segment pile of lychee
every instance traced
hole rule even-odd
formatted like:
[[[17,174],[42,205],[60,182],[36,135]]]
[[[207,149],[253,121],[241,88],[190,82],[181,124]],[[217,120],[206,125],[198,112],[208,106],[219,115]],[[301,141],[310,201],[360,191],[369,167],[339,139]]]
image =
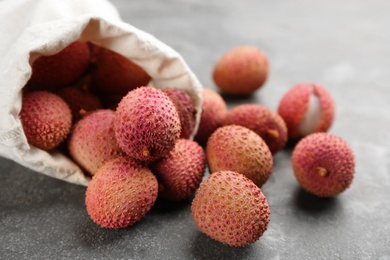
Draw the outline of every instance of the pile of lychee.
[[[313,83],[302,83],[291,88],[281,99],[277,112],[258,104],[241,104],[228,110],[222,95],[216,91],[206,88],[202,90],[202,110],[198,131],[192,141],[191,137],[196,127],[196,110],[189,94],[173,86],[160,89],[148,86],[151,78],[143,69],[120,54],[91,43],[76,41],[54,55],[38,57],[32,64],[32,76],[24,88],[20,117],[27,140],[31,145],[46,151],[58,149],[67,154],[91,177],[86,193],[85,203],[88,214],[95,223],[105,228],[125,228],[142,219],[151,209],[158,198],[172,202],[192,199],[191,212],[195,223],[201,232],[222,243],[236,247],[245,246],[258,240],[266,230],[270,219],[270,208],[260,188],[268,181],[273,169],[273,155],[285,148],[288,141],[294,145],[292,155],[292,169],[299,184],[308,192],[320,197],[330,197],[338,195],[350,186],[354,173],[354,157],[351,149],[345,141],[337,136],[327,133],[334,119],[334,99],[324,87]],[[239,96],[249,95],[262,87],[269,73],[269,61],[263,52],[252,46],[241,46],[225,53],[215,65],[213,73],[214,82],[223,94]],[[206,166],[211,174],[205,176]]]

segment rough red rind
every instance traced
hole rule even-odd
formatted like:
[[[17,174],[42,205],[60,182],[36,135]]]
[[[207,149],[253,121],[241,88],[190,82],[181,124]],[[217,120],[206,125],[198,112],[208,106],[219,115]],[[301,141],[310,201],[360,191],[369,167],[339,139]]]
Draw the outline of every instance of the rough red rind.
[[[302,83],[293,87],[285,93],[279,103],[278,112],[285,122],[288,130],[289,139],[301,139],[304,135],[299,132],[298,127],[299,125],[305,117],[306,112],[308,109],[310,97],[312,93],[319,98],[322,116],[320,121],[316,128],[315,132],[326,132],[330,127],[333,122],[335,110],[333,98],[325,88],[317,84],[307,83]]]
[[[333,122],[335,113],[335,106],[333,98],[327,89],[318,85],[319,84],[313,84],[313,91],[315,95],[319,98],[321,109],[322,116],[320,121],[317,126],[315,132],[326,132],[331,126]]]
[[[150,87],[140,87],[130,92],[122,99],[117,108],[114,124],[115,134],[119,145],[122,149],[128,155],[139,160],[148,162],[157,160],[167,156],[174,147],[175,143],[179,138],[181,131],[180,120],[176,109],[172,101],[161,90]]]
[[[201,182],[204,175],[206,164],[206,157],[202,147],[196,142],[186,139],[179,139],[176,143],[175,148],[170,152],[169,156],[159,161],[152,166],[152,171],[157,177],[160,187],[159,196],[167,200],[178,201],[187,199],[195,193]]]
[[[347,143],[340,137],[327,133],[314,133],[300,140],[295,147],[292,154],[292,164],[295,176],[301,187],[310,193],[320,197],[332,197],[337,195],[349,187],[353,179],[355,165],[353,152]],[[321,176],[319,170],[326,170],[326,176]]]
[[[234,124],[243,126],[255,132],[262,137],[268,146],[272,154],[274,154],[281,150],[286,144],[288,137],[287,128],[285,123],[283,119],[275,112],[266,107],[260,105],[254,104],[242,104],[244,105],[239,105],[231,109],[226,115],[223,121],[223,125],[230,125]]]
[[[95,95],[87,91],[77,87],[70,86],[66,87],[60,89],[57,94],[64,99],[64,100],[69,106],[72,112],[73,124],[80,120],[86,112],[90,112],[102,108],[102,104],[99,98]]]
[[[270,209],[266,198],[260,189],[250,180],[238,173],[229,171],[221,171],[212,174],[202,183],[196,194],[191,206],[192,217],[201,232],[218,241],[224,244],[236,247],[240,247],[248,245],[258,240],[266,230],[270,219]]]
[[[245,127],[234,125],[229,125],[218,128],[210,137],[206,146],[206,156],[210,172],[212,173],[224,170],[234,171],[242,174],[253,181],[260,188],[268,179],[272,172],[273,164],[273,160],[272,155],[268,147],[264,141],[259,135]]]
[[[56,54],[49,56],[42,56],[35,60],[32,67],[31,83],[35,85],[36,88],[41,89],[53,89],[59,87],[68,85],[80,79],[86,72],[89,66],[90,58],[90,51],[87,43],[85,42],[75,41]]]
[[[213,74],[213,79],[216,84],[223,92],[234,95],[249,95],[261,87],[265,82],[268,76],[269,70],[269,62],[266,56],[260,50],[253,46],[239,46],[225,53],[217,62],[214,67]]]
[[[22,123],[24,132],[26,136],[28,143],[46,151],[50,150],[56,147],[65,140],[70,131],[72,120],[71,112],[69,107],[63,99],[57,95],[46,91],[34,91],[23,94],[21,111],[19,115]]]
[[[180,138],[190,138],[194,130],[196,123],[196,110],[190,97],[188,93],[182,90],[174,88],[161,89],[172,101],[176,108],[178,112],[181,124],[181,133]]]
[[[147,85],[152,78],[140,67],[122,55],[106,48],[95,45],[94,44],[92,54],[92,64],[93,64],[91,73],[93,86],[104,93],[115,95],[125,95],[130,91],[138,87]]]
[[[73,159],[84,169],[92,175],[96,173],[99,168],[107,162],[124,154],[117,143],[114,130],[114,124],[115,112],[107,109],[108,110],[97,110],[87,115],[75,124],[70,136],[68,143],[69,152]]]
[[[227,112],[227,107],[226,103],[222,97],[218,93],[211,89],[207,88],[202,88],[202,110],[201,117],[197,132],[194,139],[198,142],[202,144],[206,143],[209,137],[218,127],[222,126],[222,122]]]
[[[92,178],[87,187],[85,200],[87,212],[93,221],[101,227],[113,229],[128,227],[138,221],[146,215],[154,204],[157,198],[158,192],[158,185],[156,177],[152,174],[150,170],[131,158],[127,157],[119,157],[104,164]]]

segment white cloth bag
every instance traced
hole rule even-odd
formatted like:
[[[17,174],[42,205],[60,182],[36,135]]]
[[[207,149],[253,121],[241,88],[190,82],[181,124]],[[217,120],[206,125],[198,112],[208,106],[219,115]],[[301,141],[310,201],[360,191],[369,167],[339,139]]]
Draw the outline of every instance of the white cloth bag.
[[[0,0],[0,156],[7,158],[35,171],[72,183],[83,185],[87,185],[89,180],[78,166],[68,157],[56,150],[48,152],[42,150],[28,144],[21,123],[19,116],[22,100],[22,89],[30,78],[32,62],[40,56],[55,54],[76,40],[87,41],[110,49],[123,55],[144,69],[152,78],[151,84],[157,88],[176,87],[187,91],[191,96],[197,111],[197,127],[200,118],[201,106],[201,84],[180,55],[170,47],[161,42],[151,35],[122,21],[115,7],[105,0],[63,0],[59,1],[47,0]]]

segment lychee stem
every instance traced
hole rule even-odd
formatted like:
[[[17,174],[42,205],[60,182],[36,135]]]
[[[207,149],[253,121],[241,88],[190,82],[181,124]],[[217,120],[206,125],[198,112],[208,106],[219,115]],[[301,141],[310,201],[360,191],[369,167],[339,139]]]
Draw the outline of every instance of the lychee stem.
[[[268,129],[267,131],[268,135],[269,135],[273,138],[275,139],[279,138],[279,132],[277,130],[273,129]]]
[[[322,177],[326,177],[328,174],[328,173],[327,169],[326,169],[322,167],[317,167],[316,170],[317,174]]]
[[[81,116],[82,119],[87,113],[87,111],[83,109],[80,109],[79,111],[79,115]]]
[[[149,157],[150,156],[150,152],[148,148],[146,147],[144,147],[143,150],[143,154],[145,157]]]

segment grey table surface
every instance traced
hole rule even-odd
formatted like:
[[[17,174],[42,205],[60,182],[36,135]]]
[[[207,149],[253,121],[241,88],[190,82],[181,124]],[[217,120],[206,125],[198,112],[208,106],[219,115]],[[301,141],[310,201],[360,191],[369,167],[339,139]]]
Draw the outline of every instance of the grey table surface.
[[[243,103],[258,103],[275,110],[282,95],[292,86],[301,82],[316,82],[328,88],[336,101],[336,118],[330,132],[343,137],[351,146],[356,156],[356,173],[352,185],[347,191],[332,199],[318,199],[302,191],[294,178],[290,162],[291,149],[285,149],[274,157],[274,170],[269,180],[262,188],[271,207],[271,220],[267,230],[258,242],[243,248],[232,248],[221,244],[200,233],[192,220],[190,210],[191,200],[175,204],[169,204],[159,201],[142,221],[129,228],[118,230],[106,230],[95,225],[88,216],[84,204],[85,187],[74,185],[39,174],[0,157],[0,259],[382,259],[390,259],[390,112],[390,34],[388,28],[390,21],[390,2],[385,0],[325,1],[298,0],[294,1],[260,1],[140,0],[136,1],[114,0],[113,4],[117,7],[124,21],[150,33],[179,52],[198,77],[204,86],[216,89],[211,77],[213,66],[222,53],[236,46],[246,44],[254,45],[263,50],[269,58],[271,65],[270,77],[263,88],[250,97],[226,99],[230,107]]]

